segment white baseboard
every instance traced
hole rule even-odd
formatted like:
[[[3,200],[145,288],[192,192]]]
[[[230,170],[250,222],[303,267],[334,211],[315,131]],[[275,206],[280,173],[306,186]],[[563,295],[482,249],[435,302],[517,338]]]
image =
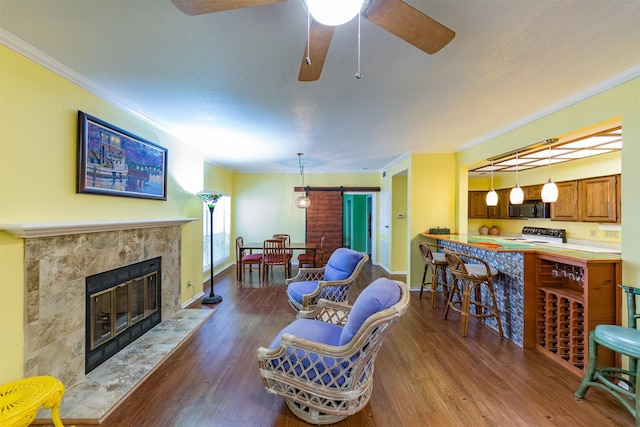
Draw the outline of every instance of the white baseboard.
[[[192,297],[180,306],[183,308],[185,308],[191,304],[196,301],[203,296],[204,296],[204,292],[200,292]]]

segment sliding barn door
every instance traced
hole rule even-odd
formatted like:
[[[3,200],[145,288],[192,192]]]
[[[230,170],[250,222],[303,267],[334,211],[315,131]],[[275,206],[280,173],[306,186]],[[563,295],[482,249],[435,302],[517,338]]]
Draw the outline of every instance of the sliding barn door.
[[[312,243],[319,243],[322,237],[325,236],[324,247],[324,264],[335,250],[343,246],[343,200],[341,191],[310,191],[308,196],[311,201],[311,205],[306,211],[306,241]]]

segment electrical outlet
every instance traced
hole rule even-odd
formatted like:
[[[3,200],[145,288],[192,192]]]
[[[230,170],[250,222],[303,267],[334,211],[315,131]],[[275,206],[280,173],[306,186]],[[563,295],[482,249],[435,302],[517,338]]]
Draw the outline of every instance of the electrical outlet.
[[[596,237],[596,230],[590,230],[590,236],[592,237]]]
[[[187,284],[188,287],[192,287],[193,286],[191,282],[192,281],[188,281]]]
[[[619,232],[617,231],[605,231],[604,236],[607,238],[618,238],[619,236]]]

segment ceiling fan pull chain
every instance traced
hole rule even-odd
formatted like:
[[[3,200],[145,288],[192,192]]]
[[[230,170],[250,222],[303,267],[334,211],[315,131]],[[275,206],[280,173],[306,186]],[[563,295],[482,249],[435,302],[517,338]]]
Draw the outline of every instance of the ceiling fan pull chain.
[[[304,61],[308,64],[306,65],[311,65],[310,50],[310,35],[311,19],[311,15],[308,11],[308,16],[307,35],[307,55]]]
[[[360,67],[361,63],[361,13],[359,13],[358,16],[358,48],[357,69],[358,67],[357,72],[354,76],[358,79],[361,79],[362,76]]]

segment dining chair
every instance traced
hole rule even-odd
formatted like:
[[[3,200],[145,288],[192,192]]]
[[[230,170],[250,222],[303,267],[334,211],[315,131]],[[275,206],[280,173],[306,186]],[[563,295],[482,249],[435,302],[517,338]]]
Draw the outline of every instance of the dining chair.
[[[322,236],[319,246],[314,250],[309,250],[302,254],[298,255],[298,263],[299,267],[303,267],[304,265],[308,265],[314,268],[324,266],[324,253],[323,246],[326,237]]]
[[[269,267],[276,266],[283,266],[285,279],[289,278],[289,269],[290,259],[287,255],[285,243],[284,239],[268,239],[263,242],[263,251],[262,256],[263,270],[262,279],[266,280],[269,269]]]
[[[244,244],[243,237],[236,237],[236,258],[237,278],[240,282],[242,280],[244,269],[248,267],[250,274],[253,270],[253,266],[257,266],[259,278],[261,281],[262,254],[252,253],[252,250],[250,248],[248,251],[243,249]]]
[[[274,239],[284,240],[285,241],[285,245],[288,249],[289,245],[290,247],[291,239],[289,234],[279,233],[280,234],[275,234],[271,237]],[[288,259],[288,268],[290,272],[291,270],[291,260],[293,255],[293,251],[289,249],[284,251],[287,255]]]

